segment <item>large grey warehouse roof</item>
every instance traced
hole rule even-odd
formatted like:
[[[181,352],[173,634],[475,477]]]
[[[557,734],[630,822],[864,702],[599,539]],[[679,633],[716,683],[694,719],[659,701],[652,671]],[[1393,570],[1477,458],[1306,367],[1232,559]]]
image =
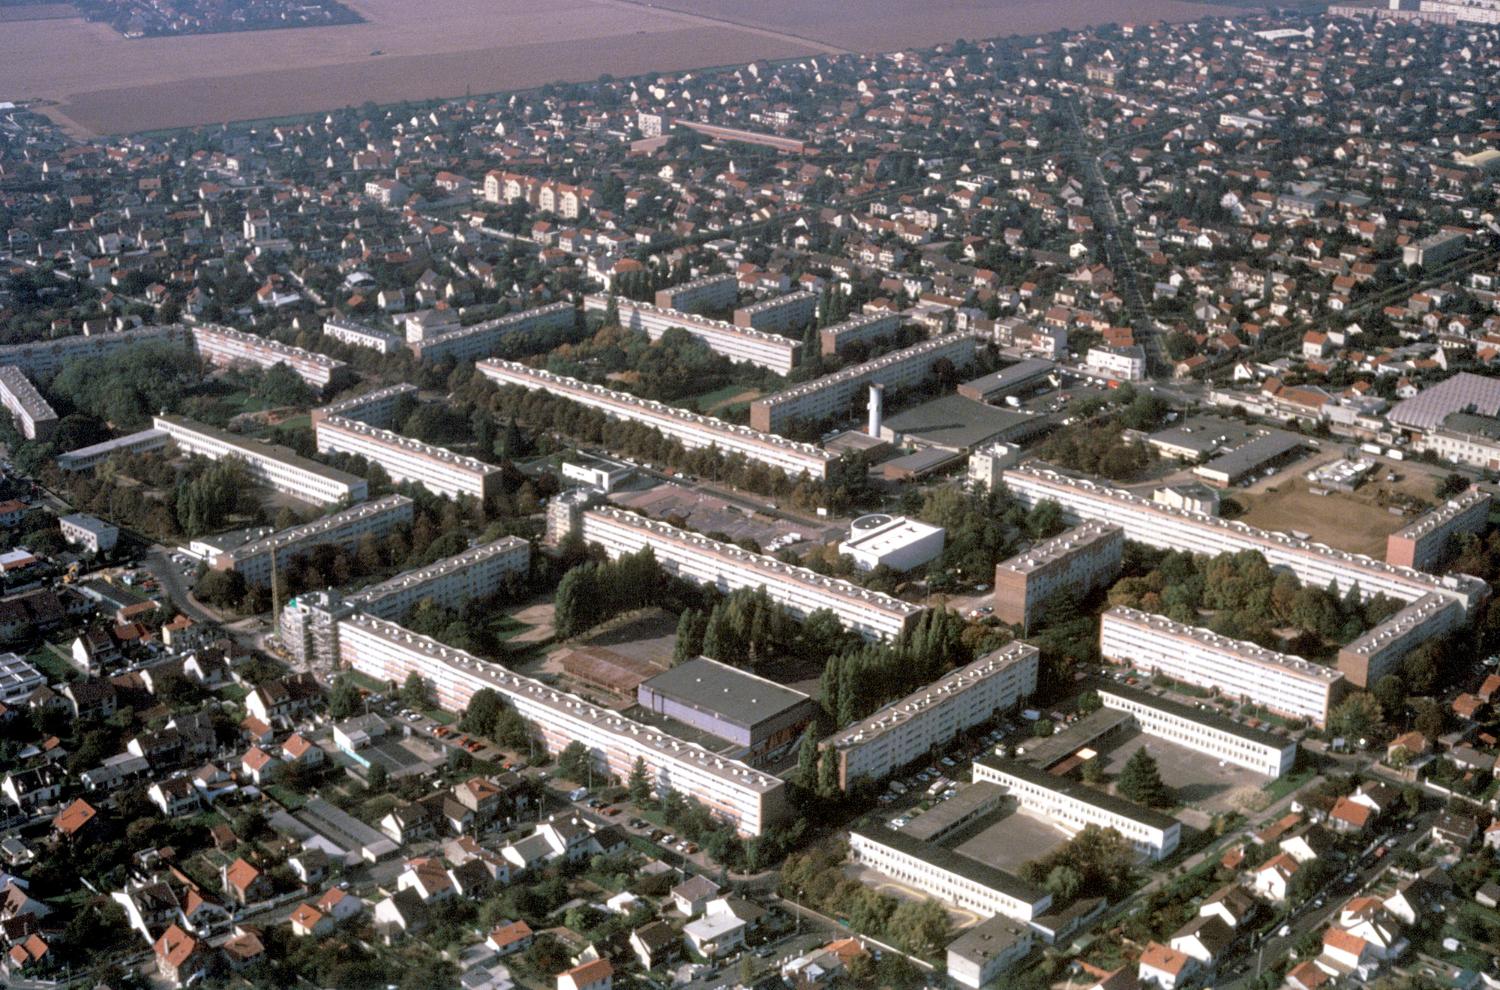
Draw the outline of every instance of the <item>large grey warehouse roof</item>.
[[[708,713],[740,727],[750,728],[811,700],[808,695],[706,657],[701,656],[686,661],[643,682],[641,687],[702,712]]]
[[[1018,876],[950,849],[940,844],[918,840],[891,828],[877,819],[867,818],[851,826],[851,832],[860,834],[906,855],[912,856],[932,865],[1029,904],[1039,903],[1046,895],[1045,891]]]
[[[1474,412],[1484,416],[1494,416],[1500,412],[1500,380],[1466,372],[1462,372],[1423,390],[1418,395],[1397,404],[1388,415],[1390,422],[1409,428],[1427,430],[1438,429],[1448,415],[1457,412]]]

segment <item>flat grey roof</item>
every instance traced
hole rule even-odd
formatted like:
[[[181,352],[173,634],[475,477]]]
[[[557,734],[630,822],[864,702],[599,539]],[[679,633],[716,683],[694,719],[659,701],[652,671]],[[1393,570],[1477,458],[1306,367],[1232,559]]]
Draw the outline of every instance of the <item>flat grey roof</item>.
[[[1267,731],[1250,727],[1208,708],[1197,708],[1116,682],[1098,678],[1093,678],[1085,684],[1087,689],[1093,689],[1101,694],[1111,694],[1197,723],[1212,729],[1239,737],[1258,744],[1282,749],[1296,743]]]
[[[1257,428],[1238,421],[1218,416],[1203,415],[1188,417],[1178,424],[1149,434],[1149,442],[1195,451],[1199,454],[1211,453],[1227,446],[1232,447],[1250,440],[1260,432]]]
[[[1257,437],[1203,465],[1202,471],[1226,476],[1232,479],[1304,446],[1305,440],[1298,435],[1282,431],[1277,431]]]
[[[1032,425],[1034,417],[1023,413],[1000,408],[953,393],[885,418],[885,426],[896,433],[910,436],[925,443],[952,449],[969,449],[1020,427]]]
[[[1102,708],[1089,714],[1071,726],[1049,737],[1030,741],[1024,744],[1024,752],[1017,758],[1044,769],[1055,765],[1082,748],[1088,746],[1130,721],[1131,717],[1125,712]]]
[[[936,804],[930,809],[911,820],[901,831],[913,838],[923,841],[933,841],[967,820],[998,805],[1004,797],[1004,788],[987,780],[972,783],[960,789],[951,797]]]
[[[1024,763],[995,755],[981,755],[975,762],[1022,779],[1096,808],[1131,819],[1149,827],[1165,830],[1179,823],[1176,819],[1155,810],[1062,777],[1057,777]]]
[[[1026,359],[994,372],[964,383],[964,387],[978,391],[986,398],[1002,393],[1007,390],[1018,388],[1044,377],[1056,369],[1056,363],[1045,359]]]
[[[639,689],[649,690],[679,703],[745,728],[749,728],[812,701],[808,695],[709,658],[701,656],[686,661],[643,682]]]
[[[922,860],[938,868],[963,877],[1014,898],[1035,905],[1048,895],[1045,891],[1020,877],[969,857],[938,844],[912,838],[874,819],[868,819],[855,823],[850,832],[862,835],[905,854]]]

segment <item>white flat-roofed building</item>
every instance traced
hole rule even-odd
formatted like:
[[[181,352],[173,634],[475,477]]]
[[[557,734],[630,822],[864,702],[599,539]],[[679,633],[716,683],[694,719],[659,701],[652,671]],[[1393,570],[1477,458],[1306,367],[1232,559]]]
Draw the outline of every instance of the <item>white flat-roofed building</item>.
[[[394,494],[360,504],[313,521],[286,529],[215,554],[209,563],[216,569],[237,571],[252,586],[270,585],[273,553],[277,568],[283,567],[295,556],[320,545],[332,545],[351,551],[366,533],[380,539],[398,525],[409,524],[413,518],[412,499]]]
[[[769,596],[799,620],[822,608],[830,609],[847,628],[868,639],[893,639],[907,629],[926,608],[794,565],[614,508],[603,507],[582,512],[580,533],[585,543],[598,543],[612,560],[651,547],[659,564],[675,576],[699,584],[710,585],[725,593],[741,589],[764,588]]]
[[[1123,711],[1132,715],[1141,731],[1204,754],[1212,758],[1246,768],[1272,778],[1277,778],[1290,771],[1296,760],[1297,744],[1295,740],[1281,738],[1272,733],[1242,725],[1214,712],[1196,709],[1140,691],[1106,682],[1093,685],[1105,708]]]
[[[1122,346],[1100,345],[1090,349],[1086,356],[1086,365],[1089,370],[1102,375],[1124,381],[1139,381],[1146,377],[1147,363],[1145,351],[1140,345],[1126,345]]]
[[[1207,629],[1180,624],[1164,617],[1124,607],[1112,607],[1101,616],[1100,647],[1102,657],[1199,687],[1214,688],[1230,698],[1245,698],[1286,716],[1306,719],[1319,726],[1325,723],[1330,710],[1342,693],[1345,679],[1343,672],[1248,642],[1223,637]]]
[[[1040,651],[1024,643],[1013,642],[945,675],[826,739],[821,745],[834,750],[838,763],[840,788],[847,789],[858,779],[878,781],[952,740],[958,733],[981,724],[1035,693]]]
[[[344,453],[362,456],[371,463],[379,464],[395,482],[416,482],[436,494],[454,498],[464,495],[483,500],[499,488],[502,470],[497,466],[387,430],[338,416],[325,416],[315,424],[317,448],[323,454]]]
[[[157,341],[184,343],[191,339],[188,328],[179,324],[147,326],[122,331],[68,336],[44,341],[0,346],[0,365],[14,365],[28,376],[48,379],[70,361],[81,359],[97,359],[138,344]]]
[[[53,409],[18,366],[12,365],[0,366],[0,403],[11,413],[23,436],[30,440],[44,440],[51,436],[57,424],[58,417]]]
[[[997,916],[967,929],[948,945],[946,952],[946,968],[948,976],[960,985],[977,990],[987,985],[1030,954],[1035,944],[1036,935],[1030,927],[1003,916]]]
[[[456,608],[470,601],[487,598],[499,591],[509,575],[525,576],[530,568],[531,547],[529,542],[519,537],[508,536],[467,550],[424,567],[399,574],[383,582],[369,586],[347,596],[345,601],[366,613],[381,618],[398,620],[424,600],[430,599],[439,607]]]
[[[704,276],[685,283],[657,290],[654,299],[655,305],[660,308],[695,313],[706,311],[721,311],[733,307],[738,299],[739,279],[737,275],[730,274]]]
[[[283,363],[311,386],[320,389],[328,385],[337,371],[346,367],[345,363],[324,355],[253,334],[214,324],[193,326],[191,331],[196,349],[201,359],[210,364],[221,367],[246,365],[268,369]]]
[[[1462,608],[1455,602],[1436,594],[1429,594],[1410,604],[1382,623],[1340,648],[1338,656],[1338,667],[1353,686],[1370,689],[1386,674],[1394,671],[1407,654],[1425,642],[1462,625],[1465,617]]]
[[[1305,584],[1321,588],[1333,583],[1343,592],[1356,583],[1365,599],[1380,593],[1409,603],[1433,591],[1458,601],[1466,612],[1488,596],[1488,588],[1483,581],[1468,575],[1436,576],[1277,532],[1259,529],[1244,523],[1168,507],[1097,481],[1073,477],[1052,469],[1028,464],[1003,472],[1004,485],[1027,507],[1054,500],[1071,523],[1093,518],[1122,526],[1126,539],[1162,548],[1215,556],[1224,552],[1259,551],[1272,567],[1286,567]]]
[[[166,434],[181,451],[215,460],[234,458],[245,464],[251,477],[273,488],[308,502],[324,505],[363,501],[368,495],[368,485],[364,479],[305,458],[286,447],[261,442],[175,416],[159,415],[153,418],[153,426]]]
[[[322,330],[324,335],[347,345],[371,349],[382,355],[387,355],[395,352],[404,346],[404,339],[393,332],[346,318],[325,320]]]
[[[457,361],[473,360],[491,355],[506,337],[527,332],[566,329],[574,327],[577,309],[570,302],[558,302],[465,327],[418,341],[409,342],[408,346],[420,361],[438,361],[450,357]]]
[[[1002,441],[995,441],[971,452],[968,459],[966,477],[967,483],[971,488],[982,485],[986,491],[994,492],[998,486],[1003,484],[1002,472],[1019,461],[1023,450],[1019,445]]]
[[[1386,560],[1389,564],[1427,570],[1442,559],[1451,537],[1462,534],[1481,533],[1486,528],[1492,497],[1488,493],[1472,486],[1387,538]]]
[[[646,333],[653,342],[659,340],[669,329],[680,328],[712,350],[736,362],[747,362],[780,375],[788,375],[797,366],[800,342],[772,333],[644,303],[616,298],[621,326],[629,330]],[[609,307],[610,297],[605,295],[585,296],[585,312],[604,313]]]
[[[340,417],[381,428],[391,428],[394,424],[393,419],[404,398],[409,396],[415,399],[418,393],[417,387],[407,382],[352,396],[312,410],[310,418],[315,423],[329,417]]]
[[[14,652],[0,653],[0,703],[11,705],[26,698],[39,688],[45,686],[46,678],[40,671]]]
[[[1080,599],[1112,581],[1121,571],[1125,539],[1121,527],[1090,519],[1070,530],[1035,545],[1028,550],[996,565],[993,596],[995,615],[1001,622],[1029,627],[1039,612],[1053,596],[1065,590],[1075,592]]]
[[[119,531],[117,527],[91,515],[76,513],[59,517],[58,522],[62,535],[67,543],[84,547],[94,553],[106,552],[114,548],[118,541]]]
[[[561,475],[566,480],[597,489],[603,492],[610,492],[630,478],[634,473],[634,469],[629,465],[620,465],[597,460],[586,460],[565,460],[561,467]]]
[[[859,517],[853,521],[849,538],[839,544],[839,554],[853,557],[857,570],[870,571],[882,565],[897,571],[906,571],[931,561],[943,553],[945,529],[904,517],[876,513]]]
[[[735,310],[733,322],[736,326],[752,328],[772,333],[801,332],[815,317],[819,295],[810,291],[801,291],[759,301]]]
[[[782,780],[547,685],[372,616],[354,615],[339,623],[339,656],[343,665],[380,680],[401,684],[411,672],[421,676],[441,706],[449,711],[462,712],[475,692],[485,687],[496,691],[537,729],[548,752],[557,753],[576,740],[588,748],[596,766],[623,781],[627,780],[638,757],[651,769],[653,791],[663,794],[674,791],[697,800],[715,815],[732,822],[743,835],[757,836],[784,815],[784,786]]]
[[[794,441],[585,382],[508,361],[492,360],[476,362],[476,370],[498,384],[542,390],[585,406],[598,409],[614,419],[637,421],[681,442],[688,450],[715,447],[727,454],[736,453],[795,477],[805,472],[812,480],[826,480],[829,466],[838,456],[814,445]]]
[[[820,349],[823,356],[830,356],[840,353],[854,343],[874,340],[878,338],[895,336],[903,323],[900,313],[867,313],[855,316],[839,323],[823,328],[819,332]]]
[[[1156,862],[1170,856],[1180,841],[1181,824],[1174,818],[1095,789],[1050,774],[1018,761],[991,754],[977,758],[973,765],[973,782],[990,782],[1001,786],[1026,810],[1043,817],[1070,834],[1075,834],[1089,825],[1115,829],[1141,854]]]
[[[1016,876],[937,844],[914,839],[871,819],[855,824],[850,833],[849,846],[851,859],[899,882],[952,906],[984,916],[1002,916],[1022,922],[1029,922],[1047,911],[1053,895]]]
[[[846,414],[869,385],[881,385],[890,390],[911,387],[928,380],[938,360],[947,360],[960,369],[973,363],[978,339],[970,333],[954,333],[922,341],[912,346],[795,386],[753,401],[750,410],[750,423],[753,428],[767,432],[781,431],[794,421],[815,422]]]
[[[151,428],[58,455],[57,460],[58,467],[66,472],[90,469],[118,454],[131,454],[164,448],[170,440],[165,431]]]

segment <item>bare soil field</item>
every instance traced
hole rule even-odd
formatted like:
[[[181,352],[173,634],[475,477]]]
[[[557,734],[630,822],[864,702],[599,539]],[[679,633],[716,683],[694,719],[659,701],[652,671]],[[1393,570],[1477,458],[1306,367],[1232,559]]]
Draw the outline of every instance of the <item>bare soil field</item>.
[[[1352,493],[1330,491],[1321,497],[1311,493],[1309,484],[1303,475],[1279,475],[1270,485],[1251,492],[1233,492],[1231,496],[1246,506],[1247,512],[1239,519],[1254,526],[1285,532],[1296,530],[1309,534],[1313,540],[1341,549],[1385,559],[1387,536],[1412,522],[1417,515],[1396,515],[1387,510],[1394,497],[1405,497],[1431,501],[1434,481],[1428,465],[1392,465],[1383,463],[1376,476]],[[1398,482],[1386,482],[1386,474],[1397,473]]]
[[[772,0],[748,7],[723,0],[672,0],[669,5],[616,0],[349,0],[367,23],[321,28],[133,39],[67,14],[66,5],[0,9],[7,26],[0,33],[0,100],[45,100],[42,109],[78,135],[117,133],[301,114],[365,103],[453,97],[597,78],[602,73],[624,76],[859,49],[874,50],[1106,22],[1189,18],[1232,9],[1173,0],[924,0],[830,0],[817,4]]]

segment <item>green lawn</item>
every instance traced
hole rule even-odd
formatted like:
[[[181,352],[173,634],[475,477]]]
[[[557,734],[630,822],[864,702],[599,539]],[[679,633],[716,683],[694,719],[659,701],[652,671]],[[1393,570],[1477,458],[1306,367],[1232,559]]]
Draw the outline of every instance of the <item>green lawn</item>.
[[[265,788],[265,792],[289,811],[294,811],[300,808],[306,801],[305,797],[281,785],[271,784]]]
[[[376,679],[356,670],[347,670],[342,672],[340,676],[347,676],[355,685],[372,693],[381,693],[387,690],[388,686],[385,682]]]
[[[68,647],[55,644],[45,644],[27,656],[28,661],[51,680],[68,682],[80,679],[82,674],[66,659],[68,655]]]
[[[458,720],[455,714],[439,708],[433,707],[422,709],[423,713],[435,722],[444,725],[452,725]]]
[[[489,623],[489,629],[498,641],[506,641],[533,627],[516,619],[512,616],[502,614]]]
[[[1267,784],[1264,790],[1272,803],[1285,797],[1317,775],[1317,767],[1306,767],[1300,770],[1295,769],[1290,773]]]

